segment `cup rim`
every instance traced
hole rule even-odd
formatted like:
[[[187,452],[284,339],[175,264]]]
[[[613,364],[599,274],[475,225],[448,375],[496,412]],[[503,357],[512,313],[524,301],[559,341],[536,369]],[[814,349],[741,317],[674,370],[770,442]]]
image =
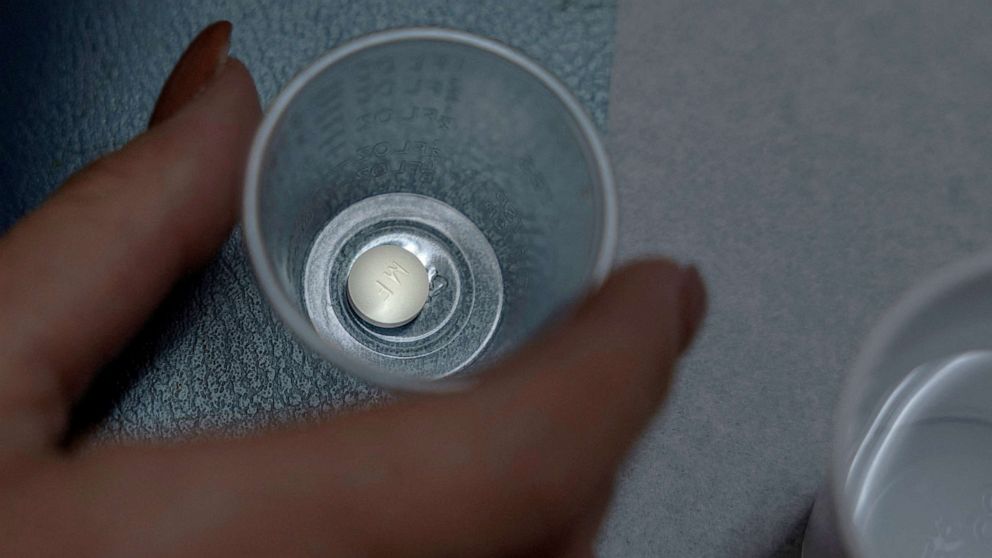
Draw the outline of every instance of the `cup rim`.
[[[595,165],[599,185],[598,192],[602,208],[602,231],[596,249],[596,259],[587,280],[591,288],[596,288],[604,281],[613,263],[617,234],[617,205],[613,173],[606,150],[597,130],[582,105],[561,81],[536,62],[504,44],[466,32],[436,27],[408,27],[375,32],[361,36],[331,49],[301,71],[281,90],[270,104],[254,136],[246,164],[242,205],[243,236],[255,276],[265,297],[279,318],[305,346],[349,374],[388,389],[404,391],[445,391],[462,388],[473,382],[467,377],[448,377],[432,380],[398,377],[375,366],[359,360],[344,352],[335,351],[313,329],[308,318],[298,310],[276,276],[273,263],[265,248],[260,228],[259,179],[264,154],[271,140],[272,133],[283,117],[287,108],[303,88],[328,67],[352,55],[374,47],[410,41],[439,41],[473,47],[501,58],[523,70],[543,84],[561,103],[579,130],[584,149]]]
[[[841,512],[845,501],[843,488],[847,478],[849,455],[847,448],[843,447],[845,417],[853,416],[857,400],[857,394],[863,390],[866,379],[878,366],[908,325],[917,317],[960,287],[980,278],[992,274],[992,249],[945,265],[905,292],[895,304],[883,313],[882,317],[870,331],[844,381],[835,413],[830,455],[829,478],[830,491],[833,499],[832,513],[839,526],[839,531],[843,545],[855,557],[866,556],[861,538],[858,534],[849,515]]]

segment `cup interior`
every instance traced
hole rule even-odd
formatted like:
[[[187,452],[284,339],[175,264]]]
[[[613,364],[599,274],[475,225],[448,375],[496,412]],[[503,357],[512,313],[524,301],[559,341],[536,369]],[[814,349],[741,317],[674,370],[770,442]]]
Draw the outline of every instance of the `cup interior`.
[[[390,223],[369,222],[354,224],[354,235],[371,234],[368,227],[410,222],[427,230],[417,246],[435,245],[451,263],[445,285],[458,284],[453,306],[498,307],[491,331],[470,360],[478,363],[519,345],[605,275],[611,255],[615,224],[612,180],[606,158],[593,125],[567,90],[539,66],[500,44],[446,29],[397,30],[368,36],[328,53],[294,80],[271,106],[254,142],[246,177],[245,236],[262,287],[278,313],[309,346],[348,371],[386,384],[407,383],[402,368],[356,350],[349,340],[323,330],[314,305],[326,305],[332,318],[346,320],[346,310],[332,306],[341,289],[330,272],[317,278],[319,289],[308,283],[308,266],[348,266],[347,256],[336,253],[316,264],[312,261],[316,244],[331,222],[365,200],[404,196],[401,207],[418,196],[431,201],[410,211],[423,217],[405,221],[400,210]],[[471,314],[443,346],[429,348],[435,353],[450,351],[483,319]],[[437,202],[465,218],[480,234],[459,234]],[[436,379],[466,367],[464,362],[454,369],[439,356],[437,374],[412,374],[412,379]],[[495,287],[485,281],[498,275]]]

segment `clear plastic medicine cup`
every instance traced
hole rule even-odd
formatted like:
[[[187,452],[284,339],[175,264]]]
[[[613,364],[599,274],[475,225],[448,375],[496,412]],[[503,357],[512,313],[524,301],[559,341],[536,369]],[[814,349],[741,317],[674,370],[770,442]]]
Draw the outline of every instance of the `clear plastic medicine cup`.
[[[964,558],[992,556],[992,253],[986,253],[950,266],[911,290],[884,318],[868,337],[847,380],[835,420],[835,430],[827,485],[817,498],[804,540],[804,558],[887,558],[891,557]]]
[[[251,148],[245,180],[243,228],[248,251],[261,289],[279,317],[305,345],[344,371],[385,387],[404,390],[434,390],[469,381],[479,364],[518,346],[604,278],[611,264],[616,234],[614,187],[608,159],[594,126],[569,91],[540,66],[499,43],[461,32],[425,28],[387,31],[362,37],[327,53],[290,82],[269,107]],[[409,299],[393,307],[380,307],[408,294],[410,278],[419,280],[411,312]],[[361,256],[360,275],[379,282],[349,286],[349,276]],[[388,259],[396,247],[405,250],[403,258]],[[426,301],[421,286],[426,271]]]

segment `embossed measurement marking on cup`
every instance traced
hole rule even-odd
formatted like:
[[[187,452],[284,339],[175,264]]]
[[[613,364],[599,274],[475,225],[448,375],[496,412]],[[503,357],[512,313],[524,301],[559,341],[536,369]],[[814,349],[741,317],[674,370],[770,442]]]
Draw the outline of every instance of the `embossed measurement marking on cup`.
[[[415,255],[400,246],[385,244],[368,249],[356,259],[350,270],[347,283],[349,299],[352,307],[361,318],[374,325],[385,328],[399,327],[412,321],[423,309],[428,297],[429,289],[428,271]]]

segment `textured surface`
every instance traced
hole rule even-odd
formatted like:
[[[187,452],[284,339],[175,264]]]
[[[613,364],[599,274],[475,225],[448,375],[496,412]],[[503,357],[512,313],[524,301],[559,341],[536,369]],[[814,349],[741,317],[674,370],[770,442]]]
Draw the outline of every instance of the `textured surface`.
[[[988,101],[992,85],[992,7],[986,2],[664,2],[640,0],[620,4],[610,105],[611,146],[621,188],[621,247],[624,255],[664,252],[698,262],[712,289],[712,313],[690,359],[684,364],[669,409],[646,436],[626,471],[599,548],[604,556],[742,557],[795,556],[805,516],[825,471],[832,412],[841,379],[868,328],[903,289],[937,266],[987,246],[992,215],[992,112]]]
[[[227,18],[234,23],[232,53],[242,59],[254,75],[265,104],[296,71],[327,49],[363,32],[404,25],[429,24],[459,28],[502,40],[539,60],[574,90],[601,126],[605,120],[613,26],[614,3],[588,0],[503,0],[307,1],[102,2],[95,0],[38,3],[9,0],[0,5],[0,63],[5,75],[0,84],[0,231],[37,204],[71,172],[99,154],[121,145],[144,127],[159,87],[179,54],[198,29],[214,19]],[[260,420],[296,416],[378,400],[380,393],[331,369],[304,352],[272,318],[257,290],[236,234],[215,263],[184,286],[122,359],[105,374],[85,406],[87,418],[110,417],[103,422],[103,435],[137,437],[171,436],[206,428],[241,428]]]

